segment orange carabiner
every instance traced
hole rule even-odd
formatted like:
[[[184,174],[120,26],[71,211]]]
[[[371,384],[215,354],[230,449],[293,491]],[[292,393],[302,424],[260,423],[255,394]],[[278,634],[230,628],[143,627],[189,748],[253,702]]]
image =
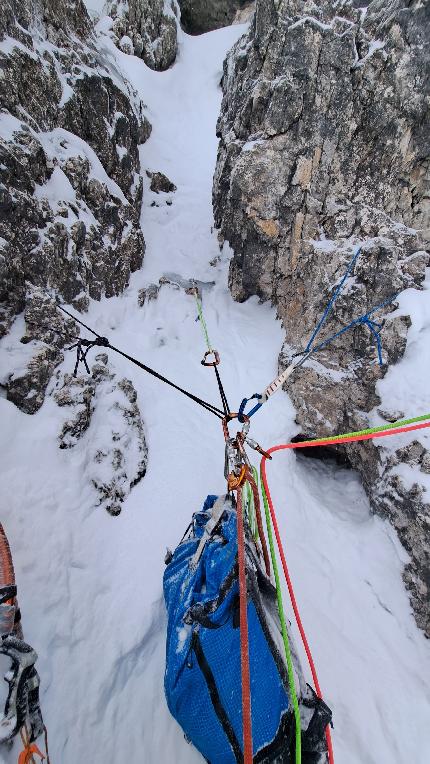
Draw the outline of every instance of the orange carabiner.
[[[239,476],[237,476],[232,472],[228,477],[227,483],[229,491],[235,490],[241,486],[244,482],[247,474],[247,469],[244,464],[241,468]]]

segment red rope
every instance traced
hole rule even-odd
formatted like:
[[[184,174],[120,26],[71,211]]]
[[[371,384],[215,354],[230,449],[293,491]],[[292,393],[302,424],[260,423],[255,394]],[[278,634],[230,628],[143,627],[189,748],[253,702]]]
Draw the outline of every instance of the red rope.
[[[242,706],[243,744],[244,754],[244,764],[252,764],[253,758],[252,735],[251,701],[249,655],[247,608],[247,590],[245,564],[245,544],[243,518],[243,486],[241,485],[237,490],[237,504],[236,508],[237,520],[238,554],[239,582],[240,610],[240,638],[241,660]]]
[[[308,660],[317,695],[322,699],[322,694],[313,658],[301,619],[281,540],[274,507],[267,480],[266,467],[267,457],[263,456],[261,463],[261,472],[264,486],[269,506],[283,568],[293,609],[297,624]],[[361,441],[418,430],[430,426],[430,422],[368,434],[346,436],[342,438],[328,438],[324,440],[283,444],[271,448],[266,452],[270,455],[275,452],[282,450],[323,446],[335,444]],[[334,764],[334,756],[330,729],[327,725],[326,732],[326,739],[330,764]]]

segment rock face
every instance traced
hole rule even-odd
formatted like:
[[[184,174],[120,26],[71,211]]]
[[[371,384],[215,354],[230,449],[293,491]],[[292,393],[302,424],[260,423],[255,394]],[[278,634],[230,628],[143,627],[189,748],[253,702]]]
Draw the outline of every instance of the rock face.
[[[420,287],[429,258],[430,221],[429,132],[430,55],[424,42],[430,33],[430,6],[418,0],[362,3],[295,0],[259,0],[249,33],[238,42],[225,63],[223,81],[224,97],[217,130],[221,140],[214,182],[214,207],[216,223],[235,251],[230,270],[230,286],[234,297],[242,301],[254,294],[274,302],[287,333],[279,361],[283,370],[294,353],[305,349],[334,285],[338,283],[356,247],[362,246],[362,252],[331,317],[319,338],[323,339],[406,287]],[[409,317],[391,317],[391,305],[371,316],[378,321],[384,319],[382,368],[378,365],[374,338],[366,326],[356,326],[301,369],[288,384],[303,436],[314,436],[368,427],[368,415],[379,403],[375,384],[404,353]],[[430,635],[429,594],[428,498],[420,485],[408,488],[378,447],[352,445],[346,450],[349,463],[360,471],[375,510],[391,519],[412,559],[404,574],[419,625]],[[411,449],[393,460],[419,459],[423,473],[430,455]]]
[[[99,353],[91,370],[91,376],[73,376],[67,374],[59,380],[53,398],[68,414],[59,435],[59,444],[61,449],[74,448],[80,440],[86,440],[86,467],[87,477],[95,488],[98,496],[98,504],[104,507],[112,516],[121,513],[121,506],[133,486],[143,478],[146,472],[148,452],[135,389],[130,380],[124,379],[118,380],[108,365],[108,355]],[[97,427],[89,430],[92,419],[97,419]]]
[[[102,420],[85,434],[93,456],[89,478],[97,489],[100,502],[115,515],[126,495],[145,472],[147,450],[135,392],[129,380],[118,380],[102,363],[93,367],[93,375],[86,378],[63,377],[56,368],[63,362],[63,348],[75,341],[80,329],[58,311],[51,294],[81,310],[86,310],[90,298],[98,299],[120,294],[128,284],[131,273],[141,267],[145,248],[140,222],[143,183],[137,147],[150,136],[151,127],[143,113],[143,106],[119,73],[106,46],[99,46],[82,0],[4,0],[0,22],[0,336],[10,343],[10,368],[1,370],[0,383],[8,399],[29,415],[40,410],[54,375],[60,388],[55,394],[57,402],[73,411],[60,434],[60,447],[71,447],[89,427],[95,411],[104,411],[110,431]]]
[[[16,314],[33,309],[26,301],[32,286],[48,287],[78,309],[85,309],[89,299],[119,294],[128,283],[130,274],[141,266],[144,253],[144,242],[139,223],[142,192],[138,147],[150,134],[150,125],[143,115],[142,108],[124,82],[112,80],[110,61],[103,62],[91,34],[91,24],[81,0],[67,3],[38,0],[34,3],[7,0],[0,22],[0,35],[4,40],[0,54],[2,73],[0,81],[0,228],[0,337],[7,332]],[[61,359],[58,335],[55,345],[36,353],[28,383],[33,386],[40,375],[37,369],[44,368],[44,381],[30,398],[24,382],[11,381],[10,398],[16,402],[27,400],[23,409],[32,413],[43,401],[43,392],[52,369]],[[32,326],[32,338],[43,340],[44,334]]]
[[[176,185],[164,174],[160,172],[153,173],[148,171],[146,173],[150,180],[150,190],[155,193],[174,193],[177,189]]]
[[[230,25],[233,21],[238,10],[250,4],[248,0],[178,0],[181,11],[181,22],[186,32],[193,34],[200,34]]]
[[[114,19],[113,30],[117,44],[125,53],[134,54],[142,58],[150,69],[161,71],[168,69],[174,62],[177,52],[177,20],[179,12],[176,0],[128,0],[128,4],[122,1],[109,3],[108,8],[109,15]]]

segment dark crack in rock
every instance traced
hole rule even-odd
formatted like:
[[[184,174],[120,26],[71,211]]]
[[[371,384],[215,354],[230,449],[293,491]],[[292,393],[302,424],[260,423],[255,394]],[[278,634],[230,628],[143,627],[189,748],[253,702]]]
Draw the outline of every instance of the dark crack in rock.
[[[235,252],[230,266],[230,288],[236,300],[246,300],[251,294],[274,302],[287,335],[278,363],[283,370],[297,351],[303,350],[354,250],[361,244],[362,254],[320,339],[347,325],[353,319],[406,288],[420,288],[429,259],[430,221],[430,130],[429,126],[430,58],[427,42],[430,31],[430,4],[414,0],[406,4],[397,0],[369,2],[293,0],[258,0],[249,31],[235,46],[224,64],[222,109],[217,129],[220,140],[213,195],[216,224]],[[373,315],[383,326],[383,367],[378,366],[374,339],[365,326],[358,326],[319,354],[289,381],[288,390],[295,405],[303,436],[316,436],[368,427],[368,413],[381,403],[376,391],[377,382],[405,351],[410,317],[392,315],[396,302]],[[371,443],[347,446],[347,459],[361,474],[374,510],[391,520],[412,559],[404,574],[418,624],[430,635],[429,591],[430,567],[428,496],[420,485],[412,486],[385,461],[384,451]],[[415,449],[401,454],[402,464],[415,464]],[[420,456],[424,476],[429,456]]]
[[[181,11],[181,22],[186,32],[196,35],[204,33],[227,26],[233,23],[238,12],[252,5],[248,0],[178,0]]]

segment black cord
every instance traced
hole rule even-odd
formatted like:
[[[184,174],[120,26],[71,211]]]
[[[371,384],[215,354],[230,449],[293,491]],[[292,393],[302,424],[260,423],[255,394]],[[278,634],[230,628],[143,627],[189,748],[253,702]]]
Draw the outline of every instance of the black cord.
[[[173,382],[156,371],[119,349],[111,345],[108,339],[97,334],[94,330],[79,319],[74,316],[57,302],[56,306],[63,312],[69,316],[77,323],[81,325],[93,334],[97,340],[90,340],[80,339],[72,348],[77,348],[77,361],[75,367],[74,375],[76,376],[80,361],[84,363],[88,374],[89,372],[86,356],[91,348],[97,346],[105,347],[111,349],[154,377],[167,384],[175,389],[221,419],[224,419],[225,415],[221,410],[177,385]],[[88,348],[83,352],[82,347]]]
[[[230,413],[230,409],[221,379],[217,364],[214,368],[217,380],[224,411],[225,417],[228,418]]]

